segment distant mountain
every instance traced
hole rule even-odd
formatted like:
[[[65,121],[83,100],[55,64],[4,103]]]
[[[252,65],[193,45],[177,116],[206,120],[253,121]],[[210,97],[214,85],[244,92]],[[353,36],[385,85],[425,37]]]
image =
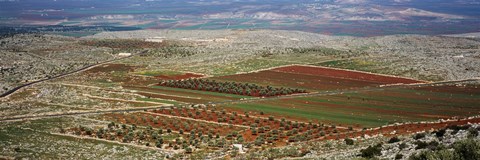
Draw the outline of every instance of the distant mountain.
[[[283,0],[268,1],[236,0],[215,1],[211,0],[182,0],[178,1],[156,0],[118,0],[114,2],[101,0],[49,0],[45,1],[27,0],[18,1],[12,0],[0,0],[0,24],[7,25],[76,25],[80,26],[93,25],[129,26],[142,28],[181,29],[255,29],[259,28],[274,29],[297,30],[328,34],[362,36],[368,36],[398,34],[453,34],[480,31],[480,2],[473,0],[338,0],[299,0],[295,1]]]

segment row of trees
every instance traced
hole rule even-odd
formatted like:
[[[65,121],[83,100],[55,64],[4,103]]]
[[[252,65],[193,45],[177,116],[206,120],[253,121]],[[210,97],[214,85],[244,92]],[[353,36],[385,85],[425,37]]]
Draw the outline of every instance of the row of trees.
[[[178,88],[179,88],[208,91],[233,94],[253,96],[260,96],[265,97],[285,95],[293,94],[298,93],[306,93],[306,90],[301,89],[283,88],[285,87],[277,88],[270,86],[261,86],[254,84],[245,83],[229,82],[218,82],[214,80],[204,79],[188,79],[186,80],[173,80],[163,81],[159,83],[160,86],[164,86]]]

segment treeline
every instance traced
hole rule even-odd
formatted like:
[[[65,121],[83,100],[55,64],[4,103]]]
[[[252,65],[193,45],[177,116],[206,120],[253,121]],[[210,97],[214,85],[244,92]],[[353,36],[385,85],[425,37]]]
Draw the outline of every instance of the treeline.
[[[305,93],[308,91],[301,89],[296,89],[288,88],[280,87],[282,88],[277,88],[270,86],[261,86],[254,84],[245,83],[229,82],[218,82],[214,80],[202,79],[189,79],[185,80],[173,80],[163,81],[159,83],[160,86],[164,86],[178,88],[182,88],[187,89],[209,91],[214,92],[235,94],[240,95],[254,96],[261,97],[266,97],[286,95],[298,93]]]
[[[346,57],[350,57],[354,55],[360,55],[365,53],[350,51],[352,50],[346,51],[323,47],[313,47],[311,48],[286,48],[278,49],[266,48],[258,53],[260,55],[263,57],[268,57],[273,55],[290,54],[314,54],[324,56],[328,56],[341,57],[345,58]]]
[[[163,47],[166,45],[163,43],[151,42],[147,42],[142,40],[134,39],[107,39],[103,40],[94,40],[82,41],[81,44],[84,45],[99,47],[106,47],[116,49],[133,49],[152,48],[158,48]]]
[[[190,49],[190,47],[172,46],[171,47],[170,45],[165,47],[152,49],[148,51],[147,55],[152,56],[165,58],[180,57],[186,57],[198,54],[198,51],[194,49]]]

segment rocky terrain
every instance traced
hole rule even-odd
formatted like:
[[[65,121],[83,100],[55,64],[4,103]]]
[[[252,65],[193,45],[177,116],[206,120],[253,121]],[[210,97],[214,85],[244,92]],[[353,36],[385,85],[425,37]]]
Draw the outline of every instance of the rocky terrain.
[[[340,60],[357,63],[349,67],[359,70],[402,76],[431,81],[452,80],[475,78],[480,76],[480,72],[477,68],[480,64],[480,41],[470,38],[434,36],[406,35],[364,38],[340,36],[331,36],[295,31],[246,30],[192,31],[166,30],[144,30],[140,31],[106,32],[78,39],[66,37],[35,34],[28,34],[18,35],[0,40],[1,62],[0,66],[1,80],[1,92],[5,92],[19,85],[32,81],[43,79],[78,69],[82,67],[115,58],[112,48],[90,46],[84,45],[80,42],[93,39],[136,39],[143,40],[156,37],[166,40],[189,45],[175,48],[189,55],[187,56],[165,58],[158,53],[164,51],[153,48],[148,50],[150,60],[156,62],[137,61],[138,65],[159,66],[189,67],[197,69],[199,73],[210,74],[225,74],[212,70],[211,65],[228,65],[259,58],[279,60],[283,64],[299,63],[316,65],[327,60]],[[292,49],[317,49],[324,48],[333,49],[331,53],[326,53],[325,51],[301,52]],[[369,67],[364,67],[361,63],[370,63]],[[238,69],[239,72],[252,70],[250,69]],[[321,57],[330,57],[326,59]]]
[[[202,76],[220,76],[262,70],[273,67],[296,64],[334,67],[407,77],[429,81],[460,80],[480,77],[480,72],[476,66],[480,66],[480,41],[474,38],[439,36],[401,35],[363,38],[344,36],[332,36],[296,31],[250,30],[219,30],[215,31],[199,30],[144,30],[140,31],[106,32],[80,38],[76,38],[44,34],[21,34],[0,39],[0,84],[3,92],[29,82],[45,79],[111,60],[116,62],[97,65],[85,71],[47,81],[23,88],[7,97],[0,99],[0,118],[6,123],[1,126],[0,136],[9,137],[5,139],[0,138],[3,156],[18,157],[40,157],[48,159],[48,154],[69,158],[57,153],[85,153],[87,158],[117,158],[122,155],[131,154],[128,158],[143,155],[155,158],[169,156],[150,146],[107,141],[103,139],[95,139],[80,141],[74,136],[61,134],[63,128],[72,128],[84,125],[95,128],[104,126],[110,122],[101,115],[112,112],[147,112],[147,108],[152,107],[158,108],[175,106],[192,105],[190,100],[204,102],[208,97],[203,93],[197,95],[197,91],[179,92],[172,89],[158,92],[152,87],[160,81],[161,77],[182,76],[186,73]],[[296,158],[301,159],[349,159],[374,157],[389,159],[405,159],[412,157],[443,153],[454,154],[457,145],[463,145],[466,139],[476,143],[467,145],[478,146],[478,124],[473,124],[466,127],[451,127],[444,130],[431,130],[414,135],[398,135],[399,141],[381,135],[357,137],[346,140],[309,141],[300,143],[293,143],[280,147],[253,147],[247,154],[238,154],[232,146],[205,152],[201,151],[194,154],[177,154],[175,158],[196,157],[215,159],[223,158],[248,159]],[[119,53],[135,53],[132,57],[120,59]],[[219,94],[211,102],[225,102]],[[50,144],[76,146],[55,148]],[[468,94],[472,97],[478,96],[474,90]],[[92,147],[101,153],[91,154]],[[446,131],[440,136],[437,132]],[[88,143],[84,149],[82,143]]]
[[[281,148],[276,148],[259,152],[255,152],[250,154],[239,155],[234,159],[274,159],[280,157],[301,157],[297,158],[282,158],[285,159],[411,159],[415,160],[420,159],[456,159],[469,158],[479,156],[477,152],[480,147],[479,124],[472,124],[461,126],[449,126],[443,129],[417,133],[412,135],[406,135],[394,137],[385,137],[381,135],[370,137],[359,137],[347,140],[343,139],[315,142],[311,142],[286,146]],[[345,141],[352,141],[348,143]]]
[[[99,48],[79,45],[76,39],[67,37],[59,36],[35,34],[22,34],[0,39],[0,83],[0,92],[2,93],[20,85],[33,81],[44,79],[54,76],[73,71],[81,68],[87,66],[115,58],[111,53],[111,50],[104,48]]]
[[[105,38],[110,39],[114,38],[127,39],[131,38],[144,39],[155,37],[201,43],[195,49],[202,54],[180,60],[195,64],[224,63],[230,63],[256,56],[260,53],[266,53],[272,56],[279,54],[300,57],[313,56],[302,53],[289,52],[289,48],[329,48],[345,52],[335,53],[339,60],[353,58],[377,64],[377,69],[371,71],[432,81],[465,79],[479,77],[480,73],[476,66],[480,65],[480,43],[477,39],[436,36],[405,35],[364,38],[341,36],[329,36],[318,34],[294,31],[280,31],[258,30],[251,31],[241,30],[201,31],[143,30],[145,31],[113,32],[106,32],[85,38]],[[362,66],[356,69],[362,70]]]

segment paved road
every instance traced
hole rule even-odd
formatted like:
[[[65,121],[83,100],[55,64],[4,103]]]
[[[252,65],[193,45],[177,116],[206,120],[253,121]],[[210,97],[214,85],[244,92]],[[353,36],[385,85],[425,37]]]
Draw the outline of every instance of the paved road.
[[[341,90],[329,91],[316,92],[304,94],[300,94],[284,96],[276,97],[257,98],[253,98],[237,100],[233,100],[218,102],[205,103],[205,105],[211,104],[220,105],[224,105],[240,103],[249,103],[253,102],[273,100],[284,99],[296,98],[301,97],[324,96],[329,95],[336,95],[346,93],[353,93],[369,91],[381,91],[387,89],[410,88],[422,87],[436,85],[456,83],[467,82],[471,82],[480,81],[480,79],[467,79],[465,80],[449,81],[429,83],[413,84],[404,84],[385,86],[372,87],[368,87],[352,89]],[[101,110],[81,112],[63,113],[54,114],[48,115],[28,116],[18,117],[12,117],[1,119],[0,118],[0,122],[30,119],[43,118],[57,117],[78,115],[99,114],[109,113],[130,112],[135,112],[154,109],[167,108],[172,106],[151,106],[153,107],[137,108],[122,109],[114,110]],[[182,105],[187,106],[192,104]]]

